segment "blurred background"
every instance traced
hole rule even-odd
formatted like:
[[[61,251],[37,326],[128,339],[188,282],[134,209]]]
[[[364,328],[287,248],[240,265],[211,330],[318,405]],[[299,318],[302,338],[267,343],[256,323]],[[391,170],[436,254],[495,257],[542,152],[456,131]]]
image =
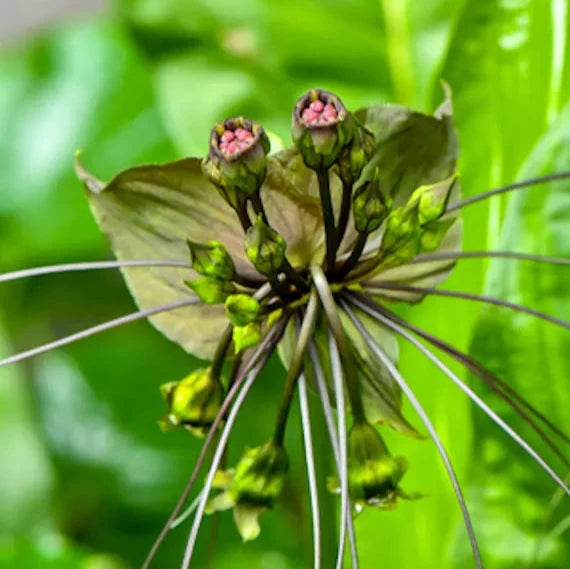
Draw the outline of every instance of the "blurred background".
[[[210,125],[227,116],[244,113],[289,143],[290,108],[305,90],[317,86],[337,92],[349,108],[392,101],[431,113],[442,98],[440,77],[451,85],[462,154],[460,166],[465,196],[520,178],[570,169],[570,14],[567,0],[239,0],[20,1],[0,4],[0,271],[58,263],[112,258],[93,220],[72,167],[74,150],[80,148],[89,167],[103,179],[133,164],[205,154]],[[160,433],[155,421],[166,411],[157,386],[184,376],[198,363],[144,322],[137,322],[0,371],[0,568],[125,569],[138,567],[181,492],[200,448],[185,432]],[[568,500],[563,501],[549,478],[409,346],[401,345],[401,368],[437,427],[464,485],[487,569],[535,568],[564,569],[570,560]],[[427,297],[419,306],[398,308],[411,321],[474,355],[545,412],[554,423],[569,430],[570,344],[568,334],[529,317],[458,300]],[[433,444],[386,433],[391,450],[410,459],[404,489],[428,495],[420,501],[402,502],[394,512],[365,511],[356,522],[363,567],[439,568],[474,568],[458,506]],[[0,285],[0,358],[134,310],[134,306],[117,271],[99,271],[27,279]],[[280,507],[262,517],[263,532],[256,542],[242,546],[229,514],[221,516],[217,533],[208,519],[200,536],[198,567],[205,567],[213,550],[217,568],[282,569],[310,567],[311,530],[299,428],[287,433],[293,473]],[[568,182],[532,188],[465,209],[465,250],[511,250],[570,257],[570,194]],[[486,294],[518,302],[570,321],[568,269],[513,261],[464,261],[445,284],[450,289]],[[246,446],[262,443],[271,427],[273,394],[283,375],[276,360],[255,388],[231,440],[230,464]],[[459,367],[453,366],[563,473],[563,467],[521,421]],[[173,531],[159,554],[155,567],[176,567],[180,563],[189,525]],[[334,519],[334,501],[326,504],[328,520]]]

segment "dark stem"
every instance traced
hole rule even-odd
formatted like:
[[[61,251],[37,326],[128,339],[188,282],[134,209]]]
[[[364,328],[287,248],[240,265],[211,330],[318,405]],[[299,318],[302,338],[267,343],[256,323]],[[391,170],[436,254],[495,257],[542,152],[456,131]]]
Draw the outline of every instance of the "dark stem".
[[[570,178],[570,171],[567,171],[529,179],[524,181],[511,184],[493,189],[466,199],[451,204],[447,207],[446,212],[454,211],[471,204],[505,192],[521,189],[548,182]]]
[[[420,287],[388,283],[383,283],[370,281],[363,284],[367,291],[372,293],[384,290],[391,290],[416,293],[439,296],[450,297],[496,305],[531,315],[570,330],[570,324],[564,321],[536,310],[515,303],[482,295],[477,295],[469,293],[454,291],[443,290],[427,287]]]
[[[352,250],[350,255],[339,269],[335,272],[334,276],[335,280],[340,280],[354,268],[357,264],[361,256],[367,241],[368,237],[368,233],[359,233],[358,237]]]
[[[325,227],[326,243],[326,267],[331,270],[334,266],[336,247],[336,232],[335,227],[334,214],[331,197],[328,170],[320,167],[316,172],[318,180],[319,192]]]
[[[280,270],[284,272],[288,279],[301,291],[307,291],[309,287],[308,283],[292,266],[289,261],[285,258],[281,266]]]
[[[306,311],[297,340],[294,352],[288,367],[281,403],[278,412],[273,438],[276,445],[283,446],[283,442],[286,425],[294,393],[298,378],[303,369],[303,365],[306,349],[315,327],[318,311],[318,303],[316,293],[313,291],[310,296]]]
[[[335,257],[336,259],[336,253],[341,244],[345,234],[350,213],[351,200],[352,194],[352,184],[343,180],[342,198],[336,233],[336,238]]]
[[[148,569],[155,555],[177,517],[184,506],[197,478],[208,452],[209,448],[217,434],[217,430],[230,407],[237,393],[244,382],[248,373],[258,365],[262,367],[266,364],[277,345],[291,314],[284,314],[277,324],[272,329],[257,348],[251,358],[240,372],[233,385],[229,390],[219,411],[207,435],[191,475],[178,501],[153,545],[140,569]]]
[[[214,378],[220,379],[222,370],[226,355],[231,343],[233,326],[231,324],[226,327],[218,344],[213,358],[211,375]]]
[[[261,215],[263,222],[267,225],[269,225],[268,219],[265,210],[259,193],[257,193],[251,198],[251,202],[255,212],[257,215]]]
[[[358,380],[358,376],[356,367],[345,332],[340,319],[334,299],[325,275],[319,265],[311,264],[311,272],[313,277],[313,281],[326,314],[329,325],[334,337],[343,362],[346,373],[344,374],[347,386],[353,417],[356,422],[366,421]]]
[[[235,209],[245,234],[248,230],[252,225],[251,220],[250,220],[246,205],[245,203],[240,203]]]

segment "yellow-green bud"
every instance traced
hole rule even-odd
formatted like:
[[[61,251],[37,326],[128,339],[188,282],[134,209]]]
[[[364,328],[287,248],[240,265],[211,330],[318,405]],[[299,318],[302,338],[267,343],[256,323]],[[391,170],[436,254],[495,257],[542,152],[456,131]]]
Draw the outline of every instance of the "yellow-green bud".
[[[248,230],[245,239],[245,248],[247,256],[259,273],[267,276],[271,276],[278,272],[282,265],[285,258],[286,244],[282,236],[265,224],[261,215],[257,217],[256,221]]]
[[[289,462],[285,449],[270,441],[259,447],[247,449],[237,465],[229,490],[236,504],[243,504],[251,506],[261,506],[270,508],[281,494],[288,470]]]
[[[395,209],[388,216],[386,222],[386,229],[382,238],[381,251],[385,252],[394,250],[395,247],[400,247],[413,238],[419,231],[419,224],[417,214],[417,207],[402,206]]]
[[[455,219],[449,219],[447,220],[433,221],[422,227],[420,241],[420,248],[422,252],[430,252],[436,250],[441,244],[450,227],[455,221]]]
[[[257,345],[261,339],[261,327],[259,323],[253,322],[243,326],[234,326],[232,333],[232,337],[234,344],[234,350],[236,354]]]
[[[202,275],[216,278],[222,280],[232,280],[235,276],[235,266],[231,257],[222,244],[216,241],[211,241],[205,244],[193,242],[187,239],[187,244],[189,248],[192,267],[197,272]]]
[[[377,175],[371,181],[363,184],[354,192],[353,201],[353,214],[355,227],[358,232],[363,233],[369,233],[377,229],[387,217],[390,211],[390,199],[384,196]]]
[[[161,390],[169,408],[169,413],[166,418],[166,422],[174,426],[182,425],[197,433],[201,433],[212,424],[220,409],[223,399],[223,388],[219,378],[213,377],[211,373],[211,367],[194,371],[180,382],[170,382],[161,386]]]
[[[337,159],[341,151],[352,140],[354,125],[352,117],[340,99],[335,95],[329,92],[321,90],[311,90],[299,99],[294,108],[292,122],[292,138],[299,150],[307,167],[314,169],[329,168]]]
[[[414,191],[408,203],[411,204],[417,202],[419,224],[423,225],[429,222],[434,221],[443,215],[446,209],[451,194],[458,180],[458,175],[456,174],[447,179],[434,184],[421,186]]]
[[[235,287],[230,281],[222,280],[214,277],[204,276],[191,281],[184,281],[189,288],[194,291],[201,301],[207,304],[216,304],[224,302],[227,296],[235,292]]]
[[[391,507],[398,496],[399,491],[398,484],[406,470],[406,464],[405,459],[392,457],[378,432],[369,423],[355,423],[349,434],[348,441],[348,474],[350,494],[355,501],[383,507]]]
[[[227,297],[225,303],[226,314],[233,324],[240,327],[248,324],[254,321],[258,316],[260,308],[259,302],[257,300],[246,294],[235,294]]]
[[[341,150],[338,160],[339,175],[345,184],[352,186],[359,178],[365,166],[371,158],[374,152],[374,139],[372,134],[361,125],[359,123],[354,130],[354,135],[350,144],[346,146]]]

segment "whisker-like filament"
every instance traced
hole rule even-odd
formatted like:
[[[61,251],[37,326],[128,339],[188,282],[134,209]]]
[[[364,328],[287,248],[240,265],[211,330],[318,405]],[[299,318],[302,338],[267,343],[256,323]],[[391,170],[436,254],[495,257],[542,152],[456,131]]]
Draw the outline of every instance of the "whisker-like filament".
[[[285,314],[268,333],[256,349],[247,362],[245,362],[233,382],[207,435],[188,481],[178,501],[150,550],[140,569],[148,569],[160,546],[179,515],[194,485],[210,446],[218,431],[219,426],[226,415],[235,397],[249,373],[260,372],[269,359],[282,335],[289,318],[289,314]]]
[[[490,197],[515,190],[527,188],[536,185],[558,180],[562,180],[570,178],[570,171],[565,171],[529,179],[499,187],[493,189],[459,201],[449,205],[446,209],[446,213],[459,209],[476,202],[487,199]]]
[[[340,462],[340,452],[338,434],[335,426],[334,415],[327,388],[323,370],[318,356],[318,352],[312,340],[309,346],[309,354],[314,373],[318,394],[320,399],[332,449],[338,478],[340,482],[341,463]],[[353,518],[349,515],[348,524],[348,533],[352,565],[353,569],[358,569],[358,556]],[[350,509],[350,500],[348,506]]]
[[[442,290],[429,287],[421,287],[380,282],[381,281],[370,281],[363,284],[367,291],[373,294],[385,290],[390,290],[456,298],[496,305],[531,315],[570,330],[570,323],[531,308],[504,300],[482,295],[456,291]]]
[[[202,492],[200,492],[195,498],[187,509],[174,520],[170,526],[170,529],[174,529],[182,524],[187,519],[192,515],[196,509],[202,496]]]
[[[343,308],[370,348],[376,356],[384,365],[405,394],[417,412],[435,444],[447,471],[463,516],[465,526],[468,534],[476,564],[479,569],[483,568],[481,557],[478,544],[463,493],[452,464],[446,451],[433,425],[419,401],[408,384],[392,362],[380,347],[373,339],[361,322],[345,302],[341,302]]]
[[[478,376],[481,380],[507,403],[535,431],[563,462],[566,466],[570,466],[569,462],[558,446],[551,439],[521,407],[525,408],[567,443],[570,443],[570,438],[506,383],[491,372],[476,360],[440,339],[405,321],[394,314],[385,310],[380,306],[375,307],[385,315],[401,326],[413,332],[441,350]]]
[[[299,401],[304,442],[307,474],[311,507],[313,530],[313,535],[314,569],[321,569],[321,540],[320,513],[318,493],[313,447],[312,430],[309,409],[306,382],[304,374],[301,374],[298,383]]]
[[[560,257],[504,251],[446,251],[448,252],[428,253],[421,254],[404,264],[419,264],[433,261],[442,260],[490,258],[503,258],[541,263],[557,265],[570,265],[570,259]]]
[[[148,309],[138,311],[91,327],[84,330],[20,353],[8,357],[0,361],[0,367],[20,361],[31,357],[83,339],[90,336],[115,328],[131,322],[149,317],[153,315],[200,303],[201,302],[197,297],[193,297],[164,304]]]
[[[352,294],[347,296],[354,305],[376,320],[394,331],[409,341],[415,346],[429,359],[450,379],[482,410],[504,431],[536,461],[564,491],[566,494],[570,495],[570,490],[561,478],[531,446],[502,419],[442,362],[429,350],[403,328],[397,324],[389,317],[383,314],[392,314],[388,311],[384,310],[378,310],[376,306],[372,307],[367,303],[363,302],[360,297]]]
[[[330,330],[328,340],[336,406],[337,410],[338,436],[339,442],[339,456],[340,474],[339,478],[341,502],[341,514],[340,525],[339,546],[336,565],[336,569],[342,569],[344,557],[346,535],[346,531],[348,523],[348,518],[352,515],[350,511],[350,500],[348,486],[347,434],[346,425],[344,392],[342,368],[340,357],[334,336]]]
[[[142,267],[185,268],[192,269],[191,264],[186,261],[168,260],[129,260],[127,261],[106,261],[84,262],[51,265],[9,272],[0,275],[0,282],[5,282],[30,277],[52,274],[82,271],[110,269],[128,267]]]

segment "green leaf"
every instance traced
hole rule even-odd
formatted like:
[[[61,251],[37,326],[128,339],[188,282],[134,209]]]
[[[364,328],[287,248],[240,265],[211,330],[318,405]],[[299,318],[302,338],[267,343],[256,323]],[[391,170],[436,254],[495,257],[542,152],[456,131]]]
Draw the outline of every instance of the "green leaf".
[[[557,489],[545,473],[539,473],[531,458],[505,439],[498,429],[484,417],[476,416],[476,427],[478,434],[475,450],[480,458],[477,465],[475,483],[483,505],[481,511],[486,538],[483,543],[488,549],[487,556],[500,569],[530,564],[534,567],[555,567],[570,555],[570,543],[562,536],[548,535],[568,510],[562,504],[557,508],[548,505]],[[570,425],[568,414],[570,396],[567,387],[570,373],[569,340],[567,331],[529,316],[495,307],[486,307],[479,320],[471,350],[473,354],[540,410],[555,424],[568,432]],[[501,250],[513,250],[570,258],[570,196],[567,182],[558,182],[532,189],[523,190],[512,195],[498,245]],[[568,297],[568,273],[567,269],[501,260],[493,260],[486,281],[486,294],[531,307],[570,321],[570,303]],[[524,167],[522,179],[570,168],[570,103],[534,150]],[[526,440],[537,441],[536,435],[513,411],[487,393],[502,415]],[[543,445],[535,443],[541,454],[548,458],[554,467],[561,463]],[[499,547],[517,540],[518,548]]]

